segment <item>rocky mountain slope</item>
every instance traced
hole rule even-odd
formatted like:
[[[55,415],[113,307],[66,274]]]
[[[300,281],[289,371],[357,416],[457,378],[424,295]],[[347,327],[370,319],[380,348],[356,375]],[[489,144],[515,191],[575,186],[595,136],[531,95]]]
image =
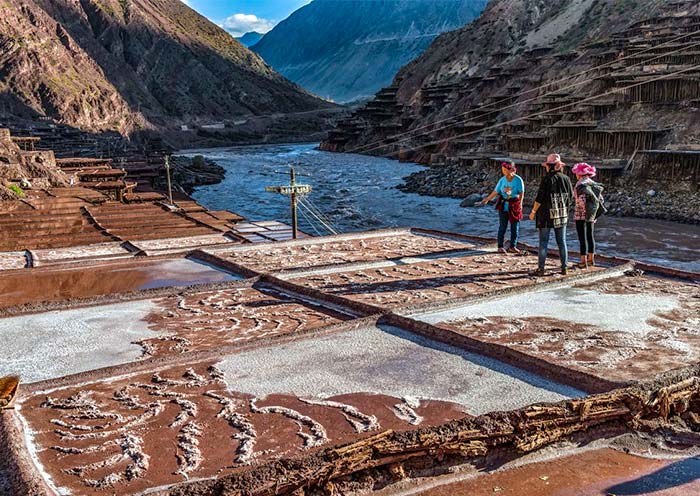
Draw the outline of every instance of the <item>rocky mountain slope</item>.
[[[267,34],[252,48],[273,67],[286,77],[314,93],[336,101],[345,102],[372,95],[380,88],[389,83],[399,69],[420,54],[439,34],[462,26],[478,16],[487,0],[316,0],[297,11]]]
[[[405,190],[459,198],[486,193],[492,186],[504,157],[515,159],[527,180],[534,186],[541,173],[542,156],[555,149],[570,163],[586,160],[602,169],[600,176],[609,186],[608,197],[617,213],[700,222],[700,172],[700,6],[696,1],[556,0],[491,0],[480,18],[464,28],[440,36],[421,56],[403,68],[390,86],[379,92],[372,101],[338,126],[322,147],[328,150],[368,153],[421,162],[432,167],[406,180]]]
[[[177,126],[181,119],[190,122],[281,112],[296,112],[316,109],[327,105],[285,79],[224,31],[177,0],[6,0],[0,4],[0,104],[5,112],[30,117],[47,116],[63,123],[91,131],[111,129],[129,133],[136,129]]]

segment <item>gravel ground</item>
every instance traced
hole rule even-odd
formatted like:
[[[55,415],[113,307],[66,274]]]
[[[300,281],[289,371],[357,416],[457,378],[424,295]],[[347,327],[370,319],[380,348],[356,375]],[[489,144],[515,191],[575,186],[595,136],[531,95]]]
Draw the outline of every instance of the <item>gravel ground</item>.
[[[414,397],[455,402],[464,406],[466,412],[476,415],[498,410],[511,410],[537,402],[557,401],[565,398],[583,396],[583,392],[547,380],[514,367],[410,334],[397,328],[382,326],[291,343],[271,348],[262,348],[228,357],[221,364],[229,389],[261,397],[276,393],[293,394],[302,397],[324,397],[361,392],[372,392],[398,397]]]

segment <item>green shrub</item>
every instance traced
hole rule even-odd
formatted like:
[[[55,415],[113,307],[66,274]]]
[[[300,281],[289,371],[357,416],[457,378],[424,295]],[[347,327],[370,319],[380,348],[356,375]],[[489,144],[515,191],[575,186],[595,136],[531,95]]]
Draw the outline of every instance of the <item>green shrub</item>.
[[[25,193],[24,192],[18,185],[14,184],[11,184],[7,187],[13,192],[20,197],[25,197]]]

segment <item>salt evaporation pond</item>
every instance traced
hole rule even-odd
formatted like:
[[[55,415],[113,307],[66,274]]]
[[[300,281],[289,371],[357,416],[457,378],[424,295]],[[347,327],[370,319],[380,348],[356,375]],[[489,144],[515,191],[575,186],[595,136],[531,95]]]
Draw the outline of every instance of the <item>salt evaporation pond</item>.
[[[0,362],[0,376],[18,374],[25,383],[50,379],[139,360],[142,356],[143,349],[135,342],[156,336],[149,328],[146,318],[156,307],[151,301],[135,301],[126,303],[53,312],[0,319],[0,333],[3,337],[3,358]]]
[[[218,366],[223,370],[229,388],[259,397],[277,393],[292,394],[301,397],[323,398],[352,393],[374,393],[398,397],[414,397],[422,399],[450,401],[461,404],[469,414],[478,415],[498,410],[511,410],[538,402],[549,402],[586,395],[582,392],[498,361],[430,340],[390,326],[380,326],[298,341],[271,347],[263,347],[229,356]]]

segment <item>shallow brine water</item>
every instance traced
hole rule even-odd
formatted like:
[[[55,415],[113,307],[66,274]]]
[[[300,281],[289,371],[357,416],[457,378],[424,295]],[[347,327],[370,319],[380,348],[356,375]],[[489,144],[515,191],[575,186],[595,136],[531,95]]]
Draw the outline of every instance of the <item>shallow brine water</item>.
[[[202,154],[215,161],[227,170],[223,183],[198,188],[193,197],[208,208],[232,210],[252,220],[272,219],[290,223],[289,200],[278,195],[265,192],[265,186],[289,183],[289,164],[294,165],[299,175],[298,182],[312,185],[314,190],[309,198],[332,222],[340,232],[358,231],[387,227],[420,227],[495,237],[498,217],[492,207],[463,209],[459,200],[407,194],[396,189],[404,177],[423,168],[418,165],[362,155],[338,154],[318,151],[315,144],[291,144],[225,148],[182,152],[186,155]],[[700,227],[653,220],[605,217],[599,221],[597,238],[603,253],[672,266],[687,270],[700,271]],[[525,221],[522,226],[522,241],[535,243],[537,233],[533,222]],[[312,234],[317,234],[315,228],[301,214],[300,228]],[[577,249],[575,229],[569,228],[570,248]],[[315,221],[319,233],[325,233]]]

